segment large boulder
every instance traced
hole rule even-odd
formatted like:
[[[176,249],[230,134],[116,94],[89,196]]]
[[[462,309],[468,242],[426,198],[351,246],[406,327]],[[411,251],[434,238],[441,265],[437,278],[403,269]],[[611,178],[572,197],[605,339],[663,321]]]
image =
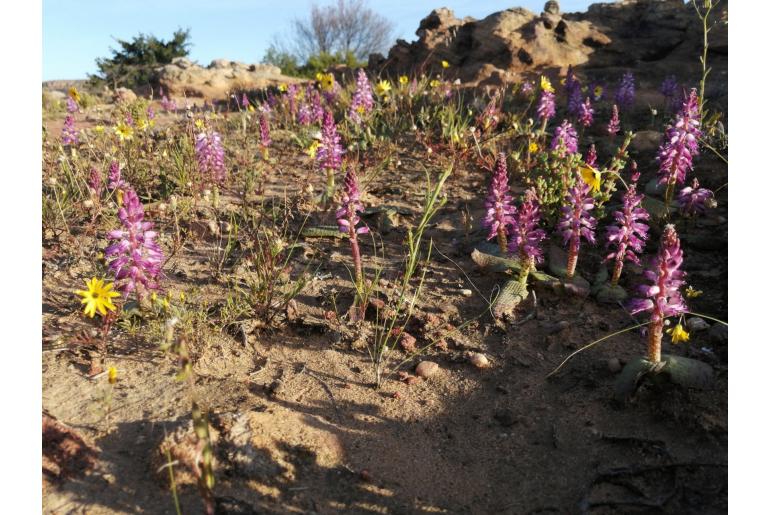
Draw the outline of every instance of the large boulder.
[[[697,57],[702,47],[702,32],[694,8],[680,0],[625,0],[591,5],[585,13],[562,13],[556,0],[548,0],[539,16],[523,8],[513,8],[494,13],[481,20],[456,18],[451,10],[444,8],[434,10],[421,21],[417,32],[418,40],[410,43],[399,39],[386,57],[373,56],[370,63],[380,71],[388,73],[440,73],[442,59],[450,63],[450,70],[443,70],[444,75],[471,84],[518,80],[521,75],[539,73],[546,70],[564,74],[569,66],[591,70],[606,70],[613,79],[625,69],[634,68],[643,73],[653,72],[655,80],[667,74],[697,74],[699,63]],[[725,24],[718,23],[709,35],[714,44],[711,59],[715,67],[726,66],[727,44]],[[726,17],[727,1],[725,0],[714,15],[714,22]]]
[[[298,79],[282,75],[279,67],[263,64],[249,64],[223,59],[214,59],[209,66],[203,67],[185,58],[175,58],[171,63],[160,67],[156,69],[158,82],[170,95],[212,98],[222,98],[232,92],[247,90],[259,89],[284,83],[298,82]]]

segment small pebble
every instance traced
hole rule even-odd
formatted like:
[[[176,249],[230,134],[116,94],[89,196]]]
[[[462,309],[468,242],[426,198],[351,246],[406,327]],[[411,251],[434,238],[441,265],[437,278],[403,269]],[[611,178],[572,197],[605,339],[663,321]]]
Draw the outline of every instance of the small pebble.
[[[613,373],[617,373],[621,371],[622,367],[620,362],[618,358],[612,358],[607,361],[608,369]]]
[[[490,363],[487,357],[483,354],[474,352],[468,356],[469,361],[477,368],[484,368],[489,367]]]
[[[465,296],[466,297],[471,297],[473,294],[472,290],[468,289],[461,289],[460,291],[461,295]]]
[[[435,374],[439,369],[439,365],[434,362],[428,361],[421,361],[417,366],[415,371],[416,375],[423,378],[427,378]]]
[[[689,330],[695,332],[709,330],[710,326],[706,321],[699,317],[692,317],[687,319],[687,326]]]

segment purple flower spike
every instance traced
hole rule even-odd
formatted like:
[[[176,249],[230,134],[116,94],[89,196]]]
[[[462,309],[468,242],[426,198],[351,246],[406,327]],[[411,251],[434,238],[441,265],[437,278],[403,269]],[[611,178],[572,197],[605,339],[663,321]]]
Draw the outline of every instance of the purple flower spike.
[[[686,216],[692,216],[704,214],[708,208],[714,206],[714,194],[711,190],[700,187],[697,178],[693,178],[692,185],[681,189],[677,198],[680,205],[681,212]]]
[[[260,142],[263,147],[268,147],[271,145],[270,130],[268,118],[265,114],[262,114],[259,119],[260,131]]]
[[[556,113],[555,98],[554,93],[543,89],[537,109],[537,116],[544,122],[554,117]]]
[[[684,102],[676,118],[675,123],[667,128],[663,142],[658,151],[658,160],[660,164],[658,184],[668,184],[670,189],[675,184],[684,184],[687,172],[692,170],[692,158],[699,154],[698,139],[701,135],[700,126],[700,120],[697,91],[692,89],[689,96]]]
[[[582,98],[580,81],[575,78],[571,65],[569,65],[565,81],[565,87],[567,94],[567,109],[570,114],[574,116],[579,116],[581,111]]]
[[[615,95],[615,100],[617,104],[625,109],[629,109],[633,106],[635,99],[635,80],[633,74],[630,72],[626,72],[622,77]]]
[[[250,102],[245,92],[244,94],[243,92],[241,100],[241,104],[242,108],[246,109],[249,107],[250,103]]]
[[[612,279],[612,284],[617,285],[622,271],[624,260],[640,265],[638,255],[643,252],[645,242],[648,236],[649,226],[640,222],[649,219],[649,214],[641,205],[643,195],[636,195],[636,185],[632,183],[623,197],[623,211],[614,211],[613,215],[616,223],[607,227],[607,247],[613,250],[606,256],[606,261],[614,260],[615,264]]]
[[[609,135],[616,135],[620,131],[620,127],[619,110],[617,104],[613,104],[611,118],[609,122],[607,127],[607,131]]]
[[[528,270],[534,268],[535,263],[540,263],[543,259],[541,244],[546,237],[545,230],[538,228],[540,218],[539,203],[535,189],[531,188],[525,192],[524,200],[519,208],[512,225],[509,252],[513,254],[518,254],[523,264],[528,264]]]
[[[120,189],[125,187],[126,185],[125,181],[122,180],[121,175],[121,169],[119,163],[113,159],[109,167],[108,182],[108,188],[112,190]]]
[[[358,215],[363,209],[360,199],[360,193],[357,179],[354,167],[351,165],[348,169],[344,181],[344,191],[342,197],[342,203],[340,207],[336,212],[336,215],[339,231],[348,234],[355,268],[355,279],[357,289],[363,286],[363,273],[360,250],[358,243],[358,234],[365,234],[369,232],[369,228],[366,226],[357,227],[360,221],[360,217]],[[363,310],[366,306],[360,306],[359,316],[363,317]]]
[[[534,94],[535,87],[534,83],[531,81],[524,81],[521,85],[520,91],[524,96],[528,96],[532,95],[533,92]]]
[[[119,288],[127,297],[132,291],[137,291],[137,297],[141,299],[145,294],[147,290],[153,290],[159,287],[157,280],[164,260],[163,252],[156,241],[157,233],[152,230],[154,224],[144,221],[144,210],[142,205],[133,189],[127,187],[123,196],[123,205],[118,212],[118,217],[123,228],[108,232],[108,239],[114,242],[105,249],[105,256],[108,261],[108,266],[119,284]]]
[[[217,183],[223,182],[226,177],[227,172],[224,161],[224,151],[219,133],[213,131],[209,132],[202,132],[196,136],[195,152],[198,162],[199,170],[205,175],[210,176],[213,181]]]
[[[297,112],[297,123],[304,126],[312,124],[312,115],[311,108],[307,103],[301,103]]]
[[[349,112],[349,116],[354,123],[359,124],[363,121],[362,116],[366,115],[373,109],[374,103],[371,86],[365,72],[362,68],[358,70],[356,81],[356,89],[351,102]]]
[[[369,228],[365,225],[358,227],[357,226],[361,220],[358,214],[363,211],[363,206],[360,201],[360,193],[356,174],[352,164],[346,173],[344,181],[344,189],[341,206],[336,212],[336,218],[340,232],[348,234],[351,230],[358,234],[365,234],[369,232]]]
[[[593,122],[593,118],[594,110],[591,105],[590,97],[586,97],[584,102],[579,105],[578,116],[578,121],[583,127],[587,127],[591,126]]]
[[[676,76],[672,75],[666,77],[662,83],[660,89],[660,91],[668,101],[672,100],[677,93],[678,85]]]
[[[663,232],[657,257],[653,259],[651,269],[645,271],[644,276],[653,284],[640,287],[641,298],[632,299],[628,306],[632,314],[649,311],[651,313],[650,318],[648,349],[648,359],[654,363],[659,363],[661,359],[661,345],[664,321],[666,317],[679,315],[686,311],[687,307],[679,289],[685,284],[684,280],[685,274],[680,268],[683,262],[683,255],[674,225],[667,225]]]
[[[62,128],[61,139],[63,145],[77,145],[79,141],[78,133],[75,127],[75,122],[73,114],[67,114],[65,118],[64,124]]]
[[[161,89],[161,99],[160,103],[162,108],[166,111],[174,112],[177,108],[175,101],[171,100],[165,95],[163,94]]]
[[[575,154],[577,151],[577,133],[570,122],[565,119],[562,124],[555,129],[550,148],[559,152],[560,157],[564,157],[567,155]]]
[[[568,246],[568,258],[566,274],[568,279],[574,277],[579,250],[581,237],[590,243],[595,244],[594,230],[596,226],[596,220],[589,213],[595,206],[594,198],[590,195],[591,186],[578,178],[577,184],[569,190],[566,200],[566,204],[562,208],[562,215],[558,227],[562,234],[564,244]]]
[[[505,153],[500,153],[498,157],[489,187],[485,205],[487,212],[485,217],[482,221],[482,226],[489,229],[488,240],[497,237],[502,253],[507,253],[507,229],[509,225],[513,224],[515,211],[509,191],[506,158]]]
[[[90,189],[95,197],[100,198],[103,187],[102,174],[100,170],[96,167],[92,167],[90,172],[88,184]]]
[[[585,161],[586,164],[591,167],[595,167],[597,156],[595,144],[591,144],[586,154]]]
[[[340,139],[332,113],[330,111],[326,111],[323,116],[322,135],[321,141],[316,154],[316,161],[320,169],[330,171],[336,171],[340,169],[343,152],[344,152],[340,143]]]

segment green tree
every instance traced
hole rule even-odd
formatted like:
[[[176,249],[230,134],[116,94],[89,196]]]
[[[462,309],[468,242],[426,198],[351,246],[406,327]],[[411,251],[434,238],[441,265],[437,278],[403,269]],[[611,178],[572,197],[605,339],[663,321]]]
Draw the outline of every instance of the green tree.
[[[109,48],[113,55],[109,58],[97,58],[96,63],[100,73],[90,76],[91,82],[109,84],[112,88],[122,87],[134,88],[150,83],[154,76],[154,69],[158,66],[170,63],[175,57],[185,57],[189,55],[190,40],[190,30],[178,29],[169,41],[159,39],[152,35],[138,34],[132,41],[116,40],[119,45],[119,49]]]

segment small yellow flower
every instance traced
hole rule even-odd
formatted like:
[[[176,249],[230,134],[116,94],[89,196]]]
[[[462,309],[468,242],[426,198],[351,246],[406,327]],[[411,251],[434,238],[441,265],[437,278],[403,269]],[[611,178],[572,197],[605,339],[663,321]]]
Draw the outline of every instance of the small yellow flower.
[[[322,80],[323,74],[322,72],[317,72],[315,78],[316,76],[316,79],[319,83]]]
[[[603,92],[603,87],[600,85],[596,85],[594,88],[593,92],[595,100],[599,100],[602,96]]]
[[[391,91],[392,87],[389,81],[385,80],[381,80],[376,84],[375,90],[378,96],[387,97],[389,92]]]
[[[288,87],[286,84],[280,84],[278,87],[279,91],[283,93],[284,93],[287,91]]]
[[[120,122],[114,129],[115,134],[119,137],[120,141],[129,140],[133,139],[133,128],[124,122]]]
[[[84,313],[91,318],[95,315],[97,311],[103,316],[107,315],[107,310],[111,311],[115,311],[116,307],[112,302],[111,298],[119,296],[119,293],[112,291],[113,283],[105,283],[103,279],[98,279],[94,277],[90,281],[86,281],[87,290],[79,290],[74,293],[82,297],[81,304],[85,304]]]
[[[399,82],[401,85],[405,85],[408,84],[409,80],[407,76],[405,75],[403,75],[399,77]]]
[[[314,140],[306,150],[305,152],[310,158],[314,159],[316,156],[317,151],[319,146],[319,142]]]
[[[170,307],[171,306],[170,302],[169,297],[164,297],[161,302],[163,309],[167,311]]]
[[[255,108],[254,105],[250,104],[249,104],[247,108],[248,111],[251,112],[255,112]]]
[[[441,83],[440,82],[439,80],[435,79],[434,79],[430,81],[429,86],[434,89],[439,87]]]
[[[158,297],[156,292],[153,292],[150,297],[152,302],[157,302]]]
[[[123,205],[123,199],[124,193],[122,189],[118,189],[116,192],[116,199],[118,207]]]
[[[588,165],[583,165],[580,169],[581,176],[584,182],[591,186],[592,191],[599,191],[601,183],[601,173],[592,167]]]
[[[117,380],[118,371],[117,371],[116,367],[112,366],[108,367],[108,380],[109,384],[115,384]]]
[[[140,130],[145,131],[148,129],[149,125],[147,120],[142,118],[140,118],[137,122],[137,128]]]
[[[698,297],[703,294],[703,291],[699,290],[695,290],[691,285],[686,288],[685,293],[686,297],[689,298],[694,298]]]
[[[103,133],[105,129],[104,126],[100,125],[96,125],[93,130],[94,130],[94,132],[98,134],[102,134]]]
[[[536,142],[531,142],[528,148],[530,153],[534,153],[538,151],[539,149],[539,147]]]
[[[333,90],[335,82],[334,76],[332,73],[328,73],[324,74],[320,73],[317,75],[317,79],[320,84],[322,90],[328,92]]]
[[[668,329],[666,332],[671,335],[672,341],[675,344],[681,342],[685,342],[689,341],[689,334],[679,322],[673,329]]]
[[[196,119],[194,123],[196,128],[198,129],[202,129],[204,127],[205,123],[203,119]]]
[[[554,89],[549,79],[545,76],[541,76],[540,79],[541,90],[546,91],[553,93]]]
[[[442,68],[446,69],[450,67],[450,65],[446,60],[442,60],[441,63]]]
[[[68,91],[68,95],[77,103],[79,104],[81,100],[80,94],[75,86],[71,86]]]
[[[566,78],[562,78],[561,80],[560,78],[560,84],[562,85],[566,85]]]
[[[182,303],[184,303],[186,298],[184,292],[180,292],[179,295],[179,301]]]

